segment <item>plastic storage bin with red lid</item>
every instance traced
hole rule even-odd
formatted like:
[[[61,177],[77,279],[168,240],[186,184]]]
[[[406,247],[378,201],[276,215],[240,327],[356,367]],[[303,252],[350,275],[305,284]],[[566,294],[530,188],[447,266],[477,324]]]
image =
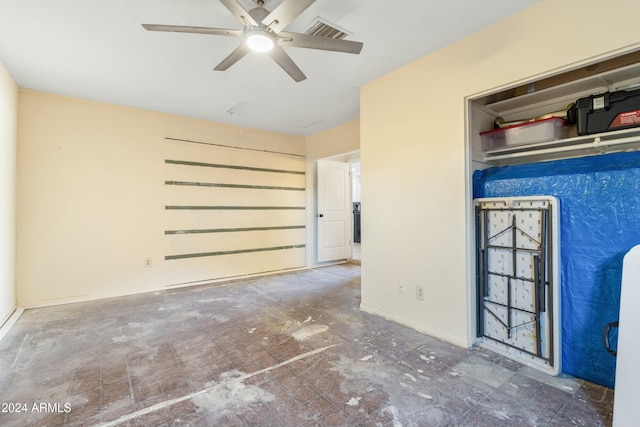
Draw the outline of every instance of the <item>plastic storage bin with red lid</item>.
[[[491,130],[480,133],[482,141],[482,147],[484,151],[491,151],[509,148],[513,146],[532,144],[546,142],[566,138],[569,132],[570,126],[565,119],[557,117],[551,117],[545,119],[524,123],[514,125],[498,129]]]

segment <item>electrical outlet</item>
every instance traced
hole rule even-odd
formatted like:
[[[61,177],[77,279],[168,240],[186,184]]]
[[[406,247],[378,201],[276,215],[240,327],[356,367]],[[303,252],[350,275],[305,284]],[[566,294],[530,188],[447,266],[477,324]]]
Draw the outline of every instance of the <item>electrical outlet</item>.
[[[146,260],[145,258],[144,264],[145,268],[149,268],[152,267],[152,260],[151,258],[147,258]]]
[[[423,286],[419,285],[417,286],[416,287],[416,298],[419,300],[425,300],[425,290]]]
[[[399,293],[404,293],[405,291],[405,283],[402,281],[398,281],[398,285],[397,289]]]

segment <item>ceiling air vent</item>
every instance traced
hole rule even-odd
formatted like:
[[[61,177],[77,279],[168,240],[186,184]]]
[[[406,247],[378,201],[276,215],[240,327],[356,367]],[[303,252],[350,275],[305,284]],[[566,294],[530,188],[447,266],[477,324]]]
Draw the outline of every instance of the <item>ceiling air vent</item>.
[[[345,31],[338,28],[334,25],[329,23],[321,18],[316,18],[310,27],[306,32],[306,34],[317,36],[326,37],[336,39],[343,39],[350,34]]]

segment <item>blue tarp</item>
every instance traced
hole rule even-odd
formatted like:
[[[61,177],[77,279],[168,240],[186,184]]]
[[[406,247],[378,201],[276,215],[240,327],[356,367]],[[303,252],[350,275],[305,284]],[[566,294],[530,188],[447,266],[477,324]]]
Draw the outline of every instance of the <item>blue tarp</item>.
[[[562,368],[563,372],[612,388],[615,380],[615,358],[604,349],[602,336],[605,324],[618,320],[623,255],[634,246],[640,243],[640,152],[612,154],[513,166],[497,167],[474,172],[474,198],[545,195],[558,197],[560,204],[560,271],[562,343]],[[614,333],[612,341],[614,349],[616,341]]]

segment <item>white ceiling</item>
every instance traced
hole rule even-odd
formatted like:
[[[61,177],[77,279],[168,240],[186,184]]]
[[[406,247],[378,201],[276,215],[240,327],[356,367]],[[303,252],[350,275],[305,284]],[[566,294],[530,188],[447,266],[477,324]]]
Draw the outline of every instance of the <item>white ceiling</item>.
[[[305,32],[317,16],[351,33],[348,39],[363,42],[364,47],[360,55],[288,47],[284,48],[307,76],[307,80],[296,84],[272,59],[253,52],[224,72],[212,71],[240,42],[239,38],[196,34],[149,32],[141,28],[141,23],[201,26],[242,29],[227,9],[217,0],[0,0],[0,59],[20,87],[52,93],[303,136],[310,135],[359,118],[359,88],[366,83],[534,4],[535,0],[318,0],[288,26],[286,31]],[[266,1],[266,9],[272,9],[283,0]],[[254,7],[252,0],[239,0],[246,9]],[[235,106],[233,115],[227,111]]]

